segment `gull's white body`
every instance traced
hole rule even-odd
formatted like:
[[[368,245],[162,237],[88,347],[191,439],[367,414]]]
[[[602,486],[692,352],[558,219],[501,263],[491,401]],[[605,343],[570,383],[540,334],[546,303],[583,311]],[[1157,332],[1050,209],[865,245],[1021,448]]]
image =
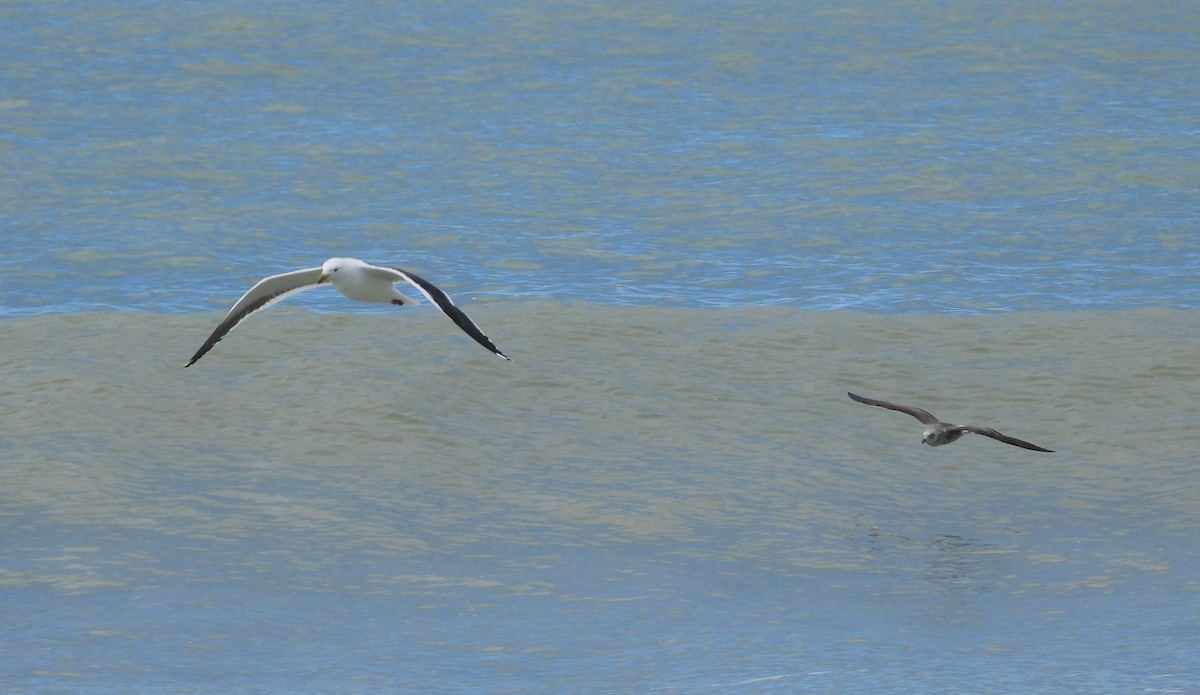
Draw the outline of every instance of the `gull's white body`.
[[[320,267],[298,270],[267,277],[257,283],[238,300],[206,341],[185,366],[191,366],[247,317],[297,292],[328,283],[348,298],[359,301],[407,306],[417,304],[414,300],[399,292],[394,285],[407,281],[475,340],[498,356],[508,359],[443,291],[417,275],[400,269],[378,266],[350,258],[331,258]]]
[[[417,302],[397,291],[395,283],[409,281],[409,276],[395,269],[371,265],[355,259],[332,259],[324,264],[317,282],[327,281],[346,297],[358,301],[378,303],[397,303],[403,305],[412,305]]]

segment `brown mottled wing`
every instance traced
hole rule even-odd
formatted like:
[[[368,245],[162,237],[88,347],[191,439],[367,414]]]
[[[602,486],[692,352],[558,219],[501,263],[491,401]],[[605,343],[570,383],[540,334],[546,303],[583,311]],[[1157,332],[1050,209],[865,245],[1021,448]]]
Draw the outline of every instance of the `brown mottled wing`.
[[[296,292],[317,286],[317,280],[322,269],[318,267],[285,273],[268,277],[258,282],[239,299],[204,343],[183,367],[189,367],[211,350],[216,344],[245,319],[257,311],[262,310]]]
[[[1011,445],[1035,451],[1054,453],[1053,451],[1016,438],[1005,435],[991,428],[980,427],[968,425],[962,425],[962,430],[986,436]]]
[[[846,392],[849,397],[857,402],[880,407],[908,414],[917,419],[924,424],[936,423],[940,422],[937,418],[927,411],[916,407],[901,405],[883,401],[862,397],[850,392]]]

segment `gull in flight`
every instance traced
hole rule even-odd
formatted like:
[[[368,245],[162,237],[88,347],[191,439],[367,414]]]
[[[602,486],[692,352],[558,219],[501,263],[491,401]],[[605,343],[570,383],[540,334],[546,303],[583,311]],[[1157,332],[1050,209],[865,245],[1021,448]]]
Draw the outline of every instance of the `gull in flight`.
[[[454,304],[447,294],[421,277],[401,269],[377,266],[353,258],[331,258],[320,267],[293,271],[267,277],[259,281],[238,300],[211,334],[184,367],[189,367],[202,357],[233,329],[249,316],[297,292],[328,283],[348,298],[364,302],[387,303],[403,306],[414,305],[416,301],[402,294],[395,288],[395,284],[405,280],[435,305],[466,333],[497,356],[508,359],[464,312]]]
[[[1008,444],[1039,452],[1053,452],[1053,451],[1016,438],[1004,435],[994,429],[969,425],[956,425],[941,421],[927,411],[917,407],[901,405],[867,398],[848,392],[851,399],[860,403],[877,406],[907,414],[915,418],[925,425],[922,442],[930,446],[939,446],[954,442],[967,432],[983,435]]]

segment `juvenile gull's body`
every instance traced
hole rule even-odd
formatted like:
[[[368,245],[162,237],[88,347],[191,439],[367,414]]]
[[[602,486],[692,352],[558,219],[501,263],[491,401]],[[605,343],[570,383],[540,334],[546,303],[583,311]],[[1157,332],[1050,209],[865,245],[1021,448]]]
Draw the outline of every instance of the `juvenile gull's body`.
[[[901,405],[867,398],[848,392],[849,397],[856,402],[885,408],[905,413],[912,416],[925,425],[922,442],[930,446],[939,446],[956,441],[966,432],[980,434],[1008,444],[1035,451],[1048,452],[1052,451],[1022,440],[1005,435],[991,428],[980,427],[969,425],[956,425],[941,421],[927,411],[917,407]]]
[[[190,366],[200,359],[234,328],[251,315],[297,292],[328,283],[348,298],[364,302],[385,303],[407,306],[418,303],[396,290],[395,284],[402,281],[412,285],[476,341],[498,356],[508,359],[463,311],[457,307],[443,291],[417,275],[401,269],[377,266],[353,258],[334,258],[326,261],[321,267],[298,270],[271,276],[259,281],[239,299],[201,347],[184,366]]]

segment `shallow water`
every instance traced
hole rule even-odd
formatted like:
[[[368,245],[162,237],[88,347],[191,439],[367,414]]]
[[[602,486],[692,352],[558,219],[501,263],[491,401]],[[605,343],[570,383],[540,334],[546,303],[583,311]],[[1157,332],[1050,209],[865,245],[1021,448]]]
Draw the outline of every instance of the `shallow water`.
[[[0,692],[1061,692],[1200,691],[1194,636],[1197,620],[1197,345],[1200,18],[1195,2],[1022,4],[697,2],[349,3],[114,3],[9,3],[0,7],[0,257],[6,268],[0,322]],[[340,254],[410,268],[447,290],[514,360],[496,360],[428,306],[407,310],[350,304],[331,290],[305,293],[240,327],[192,369],[180,369],[229,306],[257,279]],[[949,420],[978,422],[1059,451],[1041,455],[975,436],[930,450],[910,417],[850,402],[845,391],[920,405]]]
[[[475,305],[472,313],[514,360],[495,360],[432,310],[395,316],[329,316],[281,307],[239,330],[193,368],[179,368],[209,327],[207,317],[105,312],[44,316],[3,322],[5,401],[0,513],[7,538],[0,581],[8,629],[0,648],[8,689],[174,689],[188,692],[433,690],[462,692],[862,690],[1111,691],[1194,688],[1198,663],[1190,645],[1197,602],[1197,491],[1192,403],[1199,375],[1192,349],[1200,331],[1192,311],[1027,312],[999,317],[889,316],[776,308],[704,311],[524,301]],[[919,445],[920,429],[908,416],[851,403],[845,390],[915,402],[948,419],[981,422],[1059,451],[1040,455],[975,436],[936,450]]]

